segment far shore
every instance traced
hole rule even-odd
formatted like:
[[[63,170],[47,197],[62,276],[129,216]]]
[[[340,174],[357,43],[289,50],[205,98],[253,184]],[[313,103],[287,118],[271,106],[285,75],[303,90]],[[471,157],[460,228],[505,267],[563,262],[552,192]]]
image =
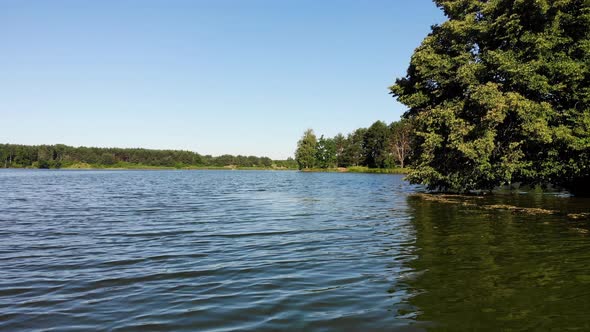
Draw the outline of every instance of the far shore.
[[[274,171],[297,170],[297,169],[281,167],[254,167],[232,166],[194,166],[178,167],[156,166],[136,165],[138,166],[112,167],[93,166],[87,167],[80,167],[76,165],[58,168],[53,168],[53,169],[72,170],[272,170]]]
[[[408,168],[370,168],[363,166],[354,166],[346,168],[342,167],[334,168],[310,168],[300,170],[306,172],[327,172],[350,173],[361,173],[384,174],[408,174],[411,170]]]
[[[276,171],[297,171],[299,169],[282,167],[258,167],[220,166],[198,166],[176,167],[158,166],[136,165],[115,166],[111,167],[102,165],[78,164],[57,168],[48,168],[55,170],[110,170],[114,171],[121,170],[229,170],[253,170]],[[378,168],[358,167],[355,166],[346,168],[342,167],[334,168],[309,168],[300,170],[298,171],[305,172],[341,173],[358,173],[381,174],[408,174],[411,170],[408,168],[392,168],[382,169]],[[42,168],[34,168],[29,167],[25,168],[8,168],[11,169],[44,169]]]

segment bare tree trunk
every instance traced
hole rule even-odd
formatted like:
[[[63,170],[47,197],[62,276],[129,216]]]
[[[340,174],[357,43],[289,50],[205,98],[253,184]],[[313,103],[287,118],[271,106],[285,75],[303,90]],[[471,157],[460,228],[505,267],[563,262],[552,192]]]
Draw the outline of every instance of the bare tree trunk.
[[[399,134],[399,136],[395,138],[393,143],[392,144],[395,157],[399,164],[401,168],[404,168],[405,164],[405,157],[407,153],[408,150],[410,149],[409,144],[409,139],[408,135],[406,135],[402,133],[403,134]]]

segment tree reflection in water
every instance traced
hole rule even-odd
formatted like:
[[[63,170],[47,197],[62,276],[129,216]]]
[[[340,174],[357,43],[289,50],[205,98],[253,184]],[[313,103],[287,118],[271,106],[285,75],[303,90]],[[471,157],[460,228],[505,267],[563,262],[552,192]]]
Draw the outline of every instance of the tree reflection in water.
[[[562,216],[548,215],[528,215],[499,210],[486,210],[462,205],[433,202],[410,196],[408,201],[416,234],[416,259],[407,264],[414,272],[407,277],[405,282],[414,295],[407,301],[416,308],[415,319],[433,330],[497,329],[504,328],[522,330],[575,329],[590,330],[590,263],[589,221],[573,221]],[[518,205],[567,209],[577,212],[590,207],[589,200],[567,198],[538,194],[534,195],[511,195],[480,199],[483,203],[509,203]]]

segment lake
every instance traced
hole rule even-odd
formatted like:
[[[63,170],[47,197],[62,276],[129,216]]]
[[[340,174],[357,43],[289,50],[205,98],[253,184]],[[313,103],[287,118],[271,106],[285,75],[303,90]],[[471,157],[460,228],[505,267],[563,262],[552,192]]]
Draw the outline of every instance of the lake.
[[[427,201],[413,195],[423,189],[404,182],[402,176],[369,174],[309,173],[286,171],[104,171],[0,170],[0,331],[78,331],[99,330],[122,331],[278,331],[291,330],[346,331],[531,330],[590,330],[590,222],[559,215],[530,214]],[[512,193],[484,199],[494,203],[585,212],[590,211],[590,200],[543,193]]]

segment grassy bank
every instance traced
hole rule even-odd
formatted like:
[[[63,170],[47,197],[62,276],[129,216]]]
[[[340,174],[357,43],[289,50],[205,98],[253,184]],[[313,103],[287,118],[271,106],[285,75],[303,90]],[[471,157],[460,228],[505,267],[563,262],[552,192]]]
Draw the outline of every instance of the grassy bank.
[[[301,170],[304,172],[328,172],[351,173],[362,173],[385,174],[408,174],[410,170],[409,168],[388,168],[384,169],[378,168],[370,168],[362,166],[354,166],[346,168],[310,168]]]
[[[348,172],[357,173],[367,173],[388,174],[407,174],[411,171],[410,170],[409,168],[370,168],[362,166],[353,166],[355,167],[350,167],[348,168]]]
[[[81,163],[76,163],[52,169],[77,170],[298,170],[293,168],[280,167],[276,166],[266,167],[255,166],[249,167],[232,165],[226,166],[188,166],[180,165],[176,167],[168,166],[157,166],[141,164],[120,162],[112,165]],[[410,168],[370,168],[363,166],[353,166],[346,168],[341,167],[335,168],[309,168],[301,170],[303,172],[318,172],[341,173],[361,173],[384,174],[409,174]]]
[[[283,167],[261,167],[255,166],[251,167],[237,166],[232,165],[228,166],[181,166],[177,167],[157,166],[129,163],[119,163],[112,165],[93,164],[83,163],[76,163],[74,164],[65,166],[60,168],[69,170],[78,169],[85,169],[90,170],[94,169],[103,170],[296,170]]]

